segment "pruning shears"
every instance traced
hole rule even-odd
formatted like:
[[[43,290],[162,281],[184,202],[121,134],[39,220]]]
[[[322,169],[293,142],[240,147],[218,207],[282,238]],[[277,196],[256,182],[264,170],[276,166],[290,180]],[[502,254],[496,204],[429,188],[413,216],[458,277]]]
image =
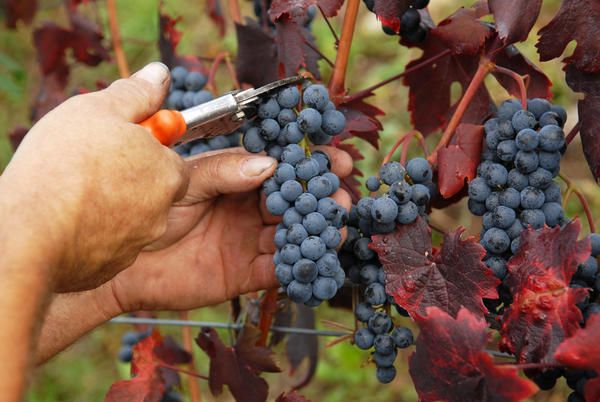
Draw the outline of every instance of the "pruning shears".
[[[197,106],[180,111],[172,110],[161,110],[139,124],[148,129],[163,145],[170,146],[191,141],[202,138],[209,138],[230,133],[238,128],[247,120],[252,118],[256,115],[259,102],[285,87],[301,83],[305,78],[301,76],[295,76],[276,81],[256,89],[252,88],[234,91]]]

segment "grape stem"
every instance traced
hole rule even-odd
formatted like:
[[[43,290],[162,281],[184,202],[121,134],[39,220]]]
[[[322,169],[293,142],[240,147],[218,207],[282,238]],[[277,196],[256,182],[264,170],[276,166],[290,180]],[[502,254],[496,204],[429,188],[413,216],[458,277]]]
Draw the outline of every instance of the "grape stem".
[[[333,328],[342,330],[347,331],[350,333],[354,332],[352,328],[343,324],[333,321],[324,319],[320,322],[324,325]]]
[[[406,69],[403,72],[393,76],[381,82],[370,87],[366,88],[351,95],[347,97],[344,101],[346,104],[355,100],[362,99],[369,96],[372,92],[388,84],[404,77],[408,74],[410,74],[452,53],[450,49],[447,49],[432,57]]]
[[[193,377],[206,380],[209,380],[209,377],[207,376],[202,375],[194,371],[192,371],[184,369],[164,363],[160,363],[159,366],[165,368],[181,373],[186,374]]]
[[[527,90],[525,81],[523,77],[519,74],[510,69],[495,65],[494,71],[508,76],[512,78],[518,84],[519,88],[521,104],[523,109],[527,111]]]
[[[570,197],[571,193],[574,193],[578,198],[584,210],[589,226],[591,233],[596,233],[596,230],[594,222],[593,217],[589,204],[587,200],[579,188],[574,182],[573,180],[563,173],[560,173],[559,176],[567,185],[567,190],[563,204],[563,208],[565,207]]]
[[[260,309],[259,328],[261,331],[261,335],[255,344],[258,346],[266,346],[269,333],[269,328],[272,326],[273,316],[277,308],[278,289],[269,289],[264,292],[263,297],[260,303]]]
[[[496,67],[494,63],[487,58],[483,58],[480,63],[469,85],[459,103],[439,142],[433,152],[428,158],[428,161],[433,165],[437,165],[437,157],[439,150],[447,146],[450,142],[468,107],[471,103],[478,90],[484,81],[485,77]]]
[[[107,0],[107,6],[109,26],[113,48],[119,72],[121,78],[125,78],[130,76],[130,72],[129,68],[122,45],[116,7],[115,0]]]
[[[495,365],[507,367],[505,366],[511,366],[518,370],[535,369],[539,369],[555,367],[561,367],[564,365],[557,363],[524,363],[522,364],[506,362],[502,362],[500,363],[495,363],[497,364]]]
[[[345,92],[345,82],[350,52],[351,48],[360,4],[361,0],[348,0],[342,27],[341,38],[339,42],[338,50],[333,72],[329,86],[329,89],[335,103],[338,104]]]
[[[242,24],[242,19],[240,10],[238,0],[229,0],[229,7],[231,16],[233,21],[238,24]]]
[[[241,89],[241,86],[237,78],[237,75],[229,54],[227,54],[226,58],[225,56],[225,61],[230,79],[232,80],[235,89]]]
[[[337,48],[340,40],[335,30],[332,26],[330,22],[328,17],[325,14],[321,6],[317,4],[317,6],[326,23],[329,28],[330,31],[335,39],[335,48]]]
[[[398,139],[392,147],[381,163],[381,167],[392,159],[393,155],[400,146],[404,147],[403,148],[402,153],[404,156],[404,161],[400,162],[404,164],[406,157],[403,150],[408,149],[408,144],[412,138],[417,138],[426,157],[427,157],[428,153],[428,149],[421,133],[416,130],[412,130]]]
[[[229,57],[228,52],[220,52],[215,58],[212,64],[209,72],[207,85],[211,90],[214,94],[217,94],[217,89],[215,81],[216,72],[220,64]]]
[[[352,340],[353,339],[353,335],[352,334],[348,334],[340,337],[329,342],[325,345],[326,348],[330,348],[344,342],[348,340]]]
[[[193,347],[191,327],[185,326],[181,328],[183,343],[185,350],[189,352],[192,357],[188,365],[190,371],[196,372],[196,370],[193,355]],[[188,376],[188,386],[190,393],[190,398],[192,402],[202,402],[201,392],[198,384],[194,377],[195,376]],[[183,311],[179,313],[179,318],[182,320],[189,320],[188,311]]]
[[[566,138],[566,142],[569,146],[571,143],[580,131],[581,125],[581,121],[578,121],[576,125],[573,127],[569,133]]]

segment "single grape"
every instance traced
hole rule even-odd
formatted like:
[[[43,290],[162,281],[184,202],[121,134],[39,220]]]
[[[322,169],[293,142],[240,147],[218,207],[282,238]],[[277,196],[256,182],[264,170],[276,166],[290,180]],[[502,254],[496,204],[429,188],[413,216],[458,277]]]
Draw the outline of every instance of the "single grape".
[[[368,322],[368,326],[369,330],[375,334],[381,334],[388,333],[391,329],[393,325],[391,319],[387,313],[383,312],[375,312],[371,317]]]
[[[485,260],[485,264],[490,268],[496,277],[502,280],[506,276],[507,272],[506,260],[504,258],[497,256],[492,256]]]
[[[561,203],[562,201],[562,196],[560,187],[557,183],[553,182],[544,190],[545,200],[545,202],[552,202]]]
[[[405,349],[414,343],[414,339],[412,331],[406,327],[397,327],[392,331],[391,336],[393,339],[396,346],[401,349]]]
[[[289,144],[298,144],[304,137],[304,135],[295,121],[286,124],[280,133],[280,139],[281,137]],[[302,151],[302,157],[304,157],[304,151]],[[285,147],[284,150],[285,153]]]
[[[367,350],[373,347],[375,337],[373,333],[366,328],[361,328],[355,332],[354,337],[354,342],[357,347],[363,350]]]
[[[385,287],[379,283],[373,283],[368,285],[364,292],[364,298],[366,302],[372,305],[383,305],[387,301],[387,297],[385,291]]]
[[[123,345],[119,350],[118,354],[118,358],[121,362],[125,362],[126,363],[131,362],[133,355],[133,351],[131,346],[129,345]]]
[[[519,132],[527,128],[535,128],[537,124],[537,120],[533,114],[527,111],[523,110],[518,110],[512,118],[511,122],[516,132]]]
[[[411,201],[406,203],[398,206],[398,210],[397,219],[398,223],[403,224],[409,224],[413,222],[417,219],[419,212],[417,205]]]
[[[302,185],[295,180],[286,180],[281,186],[280,191],[282,196],[286,201],[293,202],[303,193]]]
[[[396,376],[397,371],[396,371],[395,367],[391,366],[393,367],[377,367],[376,374],[377,379],[380,383],[385,384],[392,382]]]
[[[422,183],[427,182],[432,180],[433,175],[431,167],[429,163],[426,159],[422,158],[414,158],[407,163],[406,170],[408,174],[415,183]]]
[[[360,303],[356,305],[355,313],[355,317],[360,321],[363,322],[367,322],[375,313],[374,309],[368,304],[366,303]]]
[[[295,181],[296,177],[296,172],[294,166],[286,163],[280,163],[275,171],[274,176],[276,182],[281,185],[287,181]]]
[[[322,129],[318,129],[316,132],[312,133],[308,133],[307,136],[310,141],[311,142],[316,145],[325,145],[330,144],[333,139],[333,137],[324,132]]]
[[[542,127],[539,133],[540,138],[539,142],[539,146],[541,150],[548,152],[555,152],[561,150],[565,144],[564,132],[559,126],[547,125],[549,126]]]
[[[547,170],[542,168],[538,168],[533,172],[529,174],[529,182],[530,186],[542,189],[548,188],[553,181],[553,174]]]
[[[367,189],[371,192],[374,192],[378,191],[381,185],[378,177],[374,176],[372,176],[367,179],[366,184]]]
[[[280,261],[291,266],[301,259],[302,255],[301,254],[300,247],[297,245],[287,243],[280,251],[279,255]]]
[[[487,210],[492,211],[500,205],[499,200],[499,193],[497,192],[492,192],[488,198],[486,199],[485,203]]]
[[[293,280],[287,287],[287,292],[288,296],[293,302],[300,303],[304,303],[310,300],[312,296],[312,288],[311,284],[307,283],[303,283]]]
[[[289,124],[296,121],[296,116],[295,112],[291,109],[281,109],[278,115],[277,116],[277,121],[280,125],[282,127],[286,127],[288,123]]]
[[[390,186],[396,182],[400,181],[400,180],[404,179],[406,172],[405,168],[398,162],[392,161],[393,162],[388,162],[381,167],[379,173],[382,181],[386,184]]]
[[[305,227],[300,223],[295,223],[290,225],[286,231],[285,235],[285,239],[287,243],[295,244],[296,245],[300,245],[309,235]]]
[[[400,204],[404,204],[408,202],[412,199],[413,190],[413,186],[412,186],[404,180],[399,180],[392,184],[388,192],[390,196],[396,203]]]
[[[499,205],[501,205],[510,208],[515,209],[519,208],[521,200],[520,197],[520,192],[514,188],[509,187],[499,193],[498,199]]]
[[[338,259],[337,254],[327,253],[322,256],[318,261],[317,259],[316,265],[320,275],[326,277],[335,277],[335,276],[340,268],[340,263]]]
[[[303,216],[294,208],[292,207],[290,208],[284,212],[282,221],[283,225],[287,228],[291,227],[294,224],[301,224],[303,219]]]
[[[378,280],[379,267],[371,264],[367,264],[360,269],[360,279],[361,283],[365,285],[369,285],[372,283],[376,283]]]
[[[503,186],[507,183],[508,177],[508,172],[506,168],[502,165],[498,163],[493,163],[486,172],[483,176],[487,183],[491,187],[496,187]]]
[[[395,346],[394,339],[390,335],[386,334],[380,334],[375,337],[374,343],[375,351],[381,354],[391,354],[395,351]]]
[[[416,184],[412,186],[412,194],[411,199],[416,205],[420,206],[424,206],[430,203],[431,193],[428,187],[422,184]]]
[[[533,151],[538,148],[539,142],[539,136],[538,132],[532,129],[529,128],[519,131],[515,139],[515,143],[518,148],[523,151]]]
[[[139,342],[139,333],[136,331],[128,331],[123,334],[123,335],[121,339],[121,344],[123,345],[127,345],[132,346]]]
[[[185,80],[185,86],[188,91],[198,91],[204,88],[207,82],[207,77],[203,74],[199,72],[193,72],[187,73]]]
[[[292,272],[295,280],[304,283],[311,283],[317,278],[318,274],[318,270],[316,266],[315,262],[307,259],[301,259],[293,265]]]
[[[419,12],[415,9],[410,8],[404,12],[405,13],[401,16],[400,23],[400,31],[401,35],[405,35],[416,32],[420,26],[421,18]]]
[[[303,241],[300,247],[302,256],[311,260],[316,261],[324,255],[326,251],[326,245],[320,237],[316,236],[310,236]]]
[[[374,201],[371,210],[371,214],[373,219],[378,222],[383,223],[389,223],[394,222],[397,216],[398,212],[398,206],[393,200],[386,196],[384,196],[379,198]]]
[[[518,191],[522,191],[526,187],[529,185],[529,180],[528,176],[522,173],[516,169],[511,169],[509,172],[507,182],[508,187],[513,188]]]
[[[551,107],[551,111],[557,114],[560,118],[559,125],[562,129],[567,120],[567,114],[564,108],[558,105],[552,105]]]
[[[518,100],[514,99],[509,99],[501,103],[497,115],[500,120],[511,120],[517,112],[522,110],[522,105]]]
[[[370,260],[375,257],[375,252],[368,247],[371,242],[370,238],[359,238],[355,243],[353,249],[354,253],[359,260],[366,261]]]
[[[337,110],[328,110],[323,113],[322,118],[322,122],[321,126],[324,132],[331,136],[335,135],[340,134],[343,130],[346,124],[346,119],[343,113]]]
[[[527,100],[527,107],[528,111],[532,113],[537,120],[545,113],[551,111],[551,104],[548,100],[541,98],[535,98]]]
[[[295,203],[295,207],[301,214],[306,215],[317,210],[318,202],[315,196],[309,193],[303,193],[296,199]]]
[[[484,230],[487,230],[493,227],[494,225],[493,217],[493,213],[491,211],[487,211],[489,212],[484,213],[482,219],[482,225]]]
[[[534,229],[538,229],[544,226],[545,222],[545,215],[541,209],[526,209],[521,212],[520,217],[520,222],[525,226],[531,225]]]
[[[186,91],[188,92],[185,92],[182,98],[182,105],[184,109],[190,108],[194,106],[194,99],[195,93],[190,91]]]
[[[264,150],[266,146],[266,142],[262,136],[261,137],[260,131],[257,127],[253,127],[248,129],[244,135],[243,140],[243,144],[244,148],[250,152],[255,153],[260,152]]]
[[[188,72],[186,68],[181,66],[175,66],[171,71],[171,83],[174,88],[179,89],[184,89],[185,87],[185,81],[188,74]]]
[[[167,98],[166,103],[166,107],[169,109],[181,110],[183,107],[183,98],[186,92],[185,92],[181,90],[175,90],[171,92]]]
[[[296,164],[296,174],[299,179],[307,181],[311,179],[319,174],[320,168],[319,163],[315,159],[311,158],[305,158]]]
[[[284,199],[279,191],[277,191],[272,193],[267,197],[266,201],[266,205],[267,209],[270,213],[274,215],[279,216],[283,215],[284,213],[290,206],[289,202]]]
[[[324,231],[327,226],[327,222],[322,214],[316,212],[312,212],[303,217],[302,224],[308,233],[312,235],[319,235]]]
[[[484,237],[483,235],[482,243],[487,250],[493,253],[499,254],[503,253],[509,249],[510,245],[510,240],[508,236],[504,230],[496,228],[491,228],[485,232]]]
[[[477,216],[483,216],[487,211],[487,207],[486,209],[485,203],[479,202],[472,199],[468,199],[468,205],[469,211],[473,214]]]
[[[283,152],[281,158],[281,162],[291,164],[289,165],[295,166],[299,162],[305,158],[305,152],[301,147],[296,144],[290,144],[283,148]],[[290,123],[291,125],[296,123]]]
[[[510,208],[503,206],[499,206],[494,209],[492,218],[494,226],[501,229],[508,229],[514,222],[516,218],[516,214],[514,210]]]
[[[515,140],[504,140],[499,143],[497,149],[497,155],[499,159],[505,162],[510,162],[514,160],[518,151],[518,149]]]
[[[315,84],[310,86],[304,90],[303,97],[304,104],[312,108],[319,110],[324,110],[329,102],[329,94],[327,89],[322,85]]]
[[[542,127],[550,125],[559,126],[560,126],[560,122],[561,120],[559,116],[555,113],[551,111],[543,114],[539,119],[539,126]]]
[[[382,354],[377,352],[373,353],[373,360],[374,360],[377,367],[391,367],[393,366],[397,356],[397,352],[395,350],[391,352],[393,353],[386,354]]]
[[[534,187],[529,186],[521,191],[521,206],[525,209],[537,209],[541,208],[545,201],[545,196],[543,191],[539,189]]]
[[[203,90],[196,92],[193,98],[193,103],[194,105],[198,105],[206,103],[210,101],[214,98],[212,94],[209,91]]]
[[[276,191],[280,191],[280,187],[273,177],[271,177],[264,182],[262,187],[265,194],[267,196]]]
[[[314,281],[312,285],[313,292],[313,296],[321,300],[329,300],[334,297],[337,291],[338,287],[335,280],[333,278],[318,276]]]
[[[600,234],[593,233],[590,235],[591,245],[591,255],[596,256],[600,255]]]
[[[276,120],[272,119],[263,119],[260,124],[260,133],[263,138],[267,141],[272,141],[276,140],[279,135],[281,130],[279,125]]]
[[[330,196],[334,192],[332,183],[326,177],[322,176],[316,176],[309,180],[307,185],[307,189],[309,193],[313,194],[317,199],[321,199]]]
[[[564,211],[561,204],[554,202],[550,202],[544,204],[541,208],[545,216],[545,221],[548,226],[553,227],[559,225],[563,223],[565,218],[564,215]]]
[[[290,86],[281,90],[277,95],[277,101],[281,107],[291,109],[297,106],[300,100],[300,94],[298,88],[294,86]]]
[[[277,279],[282,286],[286,286],[294,280],[294,277],[292,273],[292,266],[291,266],[287,264],[278,264],[275,269],[275,275]]]
[[[539,161],[538,154],[532,151],[519,151],[515,158],[515,167],[521,172],[525,174],[531,173],[537,169],[539,165]]]

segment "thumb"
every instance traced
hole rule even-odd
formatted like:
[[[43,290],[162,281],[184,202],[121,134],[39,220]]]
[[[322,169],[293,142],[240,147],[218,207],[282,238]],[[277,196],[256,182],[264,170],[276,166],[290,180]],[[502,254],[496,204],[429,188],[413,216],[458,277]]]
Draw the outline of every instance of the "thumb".
[[[210,199],[220,195],[246,192],[259,188],[262,183],[275,172],[277,161],[271,157],[236,153],[222,153],[187,161],[190,180],[187,194],[178,204],[189,205]]]
[[[140,122],[154,113],[160,108],[168,91],[170,80],[170,73],[168,67],[162,63],[158,62],[154,62],[149,64],[128,78],[120,79],[114,82],[107,88],[94,94],[98,102],[102,103],[114,113],[118,115],[128,122]]]

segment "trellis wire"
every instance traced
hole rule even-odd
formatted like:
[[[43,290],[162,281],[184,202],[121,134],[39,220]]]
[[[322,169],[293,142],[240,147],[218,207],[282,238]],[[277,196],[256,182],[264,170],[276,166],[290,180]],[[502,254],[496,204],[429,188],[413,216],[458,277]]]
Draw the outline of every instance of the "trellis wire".
[[[117,317],[109,321],[110,323],[117,324],[159,325],[174,326],[182,326],[199,327],[225,329],[233,329],[238,330],[243,328],[243,324],[202,321],[193,321],[170,319],[147,318],[131,317]],[[348,332],[335,331],[304,328],[287,327],[279,326],[271,326],[270,330],[274,332],[309,335],[333,337],[339,337],[348,335]]]
[[[116,324],[160,325],[171,326],[181,326],[200,327],[220,329],[233,329],[238,330],[243,328],[243,324],[239,323],[228,323],[220,322],[200,321],[152,318],[126,317],[117,317],[110,320],[109,323]],[[347,332],[290,327],[278,326],[271,326],[270,330],[274,332],[320,336],[333,337],[339,337],[348,335]],[[509,354],[493,350],[486,350],[486,352],[494,356],[504,358],[512,358],[515,357]]]

